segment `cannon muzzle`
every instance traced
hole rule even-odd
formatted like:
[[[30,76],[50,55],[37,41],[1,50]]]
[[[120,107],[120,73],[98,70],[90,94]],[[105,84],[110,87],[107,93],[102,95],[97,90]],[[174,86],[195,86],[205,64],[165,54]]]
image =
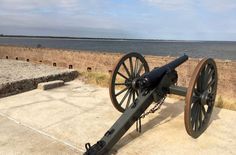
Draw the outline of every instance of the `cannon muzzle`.
[[[179,66],[183,63],[188,60],[188,56],[184,54],[184,55],[180,57],[165,65],[162,67],[170,68],[168,69],[173,70]]]
[[[184,55],[180,57],[165,65],[154,69],[150,72],[143,75],[139,80],[139,87],[142,88],[152,88],[156,87],[162,78],[168,71],[172,71],[173,70],[179,66],[183,63],[188,60],[188,56],[186,55]]]

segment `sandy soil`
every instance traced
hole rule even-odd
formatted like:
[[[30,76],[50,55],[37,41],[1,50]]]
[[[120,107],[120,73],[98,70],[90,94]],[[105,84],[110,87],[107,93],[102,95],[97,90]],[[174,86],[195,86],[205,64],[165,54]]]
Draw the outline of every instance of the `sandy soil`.
[[[77,70],[80,72],[87,72],[88,68],[91,72],[106,73],[110,73],[113,69],[114,66],[121,55],[120,53],[115,53],[97,52],[74,50],[55,49],[43,48],[34,48],[11,46],[0,46],[0,59],[6,59],[6,58],[15,60],[16,59],[22,60],[24,61],[29,60],[30,62],[37,63],[41,62],[50,66],[55,63],[58,67],[72,68]],[[219,107],[224,107],[228,109],[235,109],[236,102],[236,65],[236,61],[226,60],[216,60],[218,71],[218,82],[217,99],[222,101]],[[178,85],[188,87],[190,79],[192,78],[192,74],[197,64],[199,63],[200,59],[190,59],[186,62],[177,68],[178,74]],[[169,62],[175,58],[171,57],[167,57],[155,56],[146,55],[145,58],[149,65],[150,69],[151,69],[157,66],[161,66]]]

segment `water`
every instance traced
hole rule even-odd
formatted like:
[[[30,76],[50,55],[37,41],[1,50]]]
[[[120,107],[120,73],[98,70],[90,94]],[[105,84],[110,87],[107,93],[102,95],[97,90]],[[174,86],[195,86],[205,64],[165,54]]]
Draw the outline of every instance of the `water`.
[[[199,58],[204,57],[209,57],[223,59],[236,60],[236,42],[224,41],[171,41],[149,40],[130,40],[96,39],[75,39],[53,38],[34,38],[0,37],[0,45],[14,45],[32,47],[37,47],[38,44],[42,45],[42,47],[55,48],[63,49],[84,50],[96,51],[115,52],[127,53],[130,52],[138,52],[144,54],[153,55],[168,56],[179,56],[185,53],[191,57]]]

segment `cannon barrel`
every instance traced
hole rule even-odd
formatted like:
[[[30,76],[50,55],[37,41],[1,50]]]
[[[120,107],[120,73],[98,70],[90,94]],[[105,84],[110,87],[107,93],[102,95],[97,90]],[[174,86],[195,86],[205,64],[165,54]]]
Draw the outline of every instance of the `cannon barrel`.
[[[172,70],[176,68],[186,61],[188,60],[188,56],[186,55],[184,55],[178,58],[163,66],[164,67]]]
[[[184,55],[180,57],[163,66],[154,69],[150,72],[145,74],[140,78],[139,82],[139,86],[142,88],[152,88],[156,86],[160,81],[161,79],[167,71],[173,70],[183,63],[188,60],[188,56],[186,55]]]

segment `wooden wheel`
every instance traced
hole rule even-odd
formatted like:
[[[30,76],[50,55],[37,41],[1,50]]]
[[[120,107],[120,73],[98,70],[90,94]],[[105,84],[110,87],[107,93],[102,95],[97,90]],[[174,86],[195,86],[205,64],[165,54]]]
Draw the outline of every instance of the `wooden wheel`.
[[[143,74],[150,71],[147,63],[143,56],[138,53],[129,53],[120,58],[120,59],[115,66],[112,72],[110,84],[109,89],[110,97],[113,104],[116,109],[121,112],[124,112],[127,107],[138,97],[139,93],[138,89],[136,87],[136,80]]]
[[[217,70],[216,65],[214,60],[210,58],[206,58],[200,61],[200,62],[195,69],[192,77],[190,81],[186,96],[186,101],[184,114],[185,126],[187,133],[194,138],[196,138],[200,136],[206,129],[212,113],[215,101],[217,89],[217,80],[218,82]]]

